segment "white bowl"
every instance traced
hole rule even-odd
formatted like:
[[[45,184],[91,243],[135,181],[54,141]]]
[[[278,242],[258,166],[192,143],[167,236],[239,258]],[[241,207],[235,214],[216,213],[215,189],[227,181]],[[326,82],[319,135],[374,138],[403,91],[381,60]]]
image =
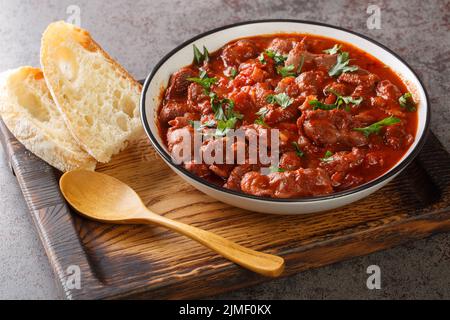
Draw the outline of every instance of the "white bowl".
[[[409,66],[396,54],[384,46],[362,35],[337,27],[313,22],[290,20],[263,20],[259,21],[244,22],[219,28],[199,35],[185,42],[166,55],[155,67],[145,82],[141,102],[141,118],[146,132],[151,142],[166,163],[182,178],[199,190],[216,199],[231,205],[253,211],[276,214],[302,214],[328,210],[343,206],[365,197],[376,191],[388,183],[404,169],[413,159],[417,155],[424,144],[429,123],[430,113],[427,94],[419,78]],[[396,165],[380,177],[355,188],[323,196],[294,199],[277,199],[263,198],[245,194],[220,187],[200,178],[178,165],[172,163],[170,155],[159,134],[156,124],[157,111],[161,101],[161,88],[167,87],[170,75],[182,67],[191,64],[193,59],[192,48],[193,44],[200,48],[206,46],[211,53],[227,43],[238,38],[277,33],[299,33],[324,36],[349,43],[371,54],[399,74],[415,97],[419,101],[418,112],[419,119],[414,143]]]

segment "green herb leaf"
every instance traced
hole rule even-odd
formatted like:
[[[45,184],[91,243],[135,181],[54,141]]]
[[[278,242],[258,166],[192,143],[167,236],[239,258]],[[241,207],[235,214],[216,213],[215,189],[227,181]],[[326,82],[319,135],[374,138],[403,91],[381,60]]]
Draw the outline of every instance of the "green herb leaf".
[[[297,74],[301,74],[304,63],[305,57],[306,56],[302,55],[301,58],[299,65],[297,69]]]
[[[265,64],[268,62],[265,60],[264,53],[261,53],[259,57],[258,56],[258,60],[263,64]]]
[[[328,162],[333,161],[333,153],[331,151],[327,150],[323,158],[321,158],[319,159],[323,162]]]
[[[209,120],[202,124],[200,121],[195,121],[189,120],[188,122],[196,131],[200,131],[204,128],[211,128],[215,127],[215,121],[213,120]]]
[[[363,98],[362,97],[356,98],[354,98],[350,96],[338,96],[338,99],[340,99],[346,104],[350,104],[350,103],[354,105],[359,105],[363,100]]]
[[[324,50],[323,51],[324,53],[332,55],[335,54],[337,54],[340,50],[342,46],[342,45],[335,44],[332,48]]]
[[[238,119],[235,117],[233,117],[226,120],[219,120],[217,123],[217,127],[215,135],[218,136],[224,136],[228,133],[230,129],[234,129],[235,126]]]
[[[342,104],[344,104],[346,108],[347,111],[349,111],[347,107],[348,107],[348,104],[359,105],[363,100],[363,98],[362,97],[356,98],[351,97],[353,96],[342,96],[336,91],[330,88],[329,87],[326,91],[333,94],[337,97],[335,104],[337,107],[341,107]]]
[[[205,46],[203,46],[203,55],[204,61],[208,62],[209,60],[209,52]]]
[[[283,77],[283,78],[285,77],[296,76],[296,73],[294,72],[293,71],[295,67],[291,64],[292,65],[284,66],[278,66],[277,69],[277,73]]]
[[[266,116],[269,111],[270,110],[266,107],[261,107],[263,108],[260,108],[258,112],[255,114],[263,117],[265,117]]]
[[[410,92],[406,92],[408,93],[403,94],[398,100],[401,107],[406,109],[408,111],[416,111],[416,104],[413,99],[412,95]]]
[[[282,168],[280,168],[276,166],[272,166],[270,168],[269,167],[270,173],[283,172],[287,171],[286,170]]]
[[[321,109],[324,110],[332,110],[338,108],[338,105],[334,104],[326,104],[319,101],[315,99],[314,100],[310,100],[309,103],[312,107],[313,105],[313,110]]]
[[[370,134],[374,133],[378,134],[381,129],[382,128],[386,126],[392,125],[400,122],[401,120],[393,116],[390,116],[369,126],[361,128],[353,128],[354,131],[357,131],[362,132],[367,138]]]
[[[200,84],[208,93],[209,91],[210,87],[218,81],[218,79],[214,77],[212,78],[207,77],[206,72],[207,71],[201,71],[199,77],[191,77],[186,79],[189,81],[194,82]]]
[[[211,106],[214,113],[214,117],[217,122],[217,126],[215,134],[217,136],[225,136],[230,129],[234,129],[237,121],[242,119],[243,115],[239,113],[234,111],[234,102],[230,99],[226,98],[222,99],[218,99],[217,94],[211,91],[210,95],[211,102]]]
[[[264,119],[267,114],[269,111],[269,109],[265,107],[263,107],[255,114],[259,116],[259,118],[255,119],[254,123],[260,125],[267,127],[269,127],[270,126],[266,124]]]
[[[265,127],[270,128],[270,126],[265,122],[263,118],[260,117],[260,118],[255,119],[254,123],[258,125],[264,126]]]
[[[275,95],[271,94],[266,97],[266,100],[268,103],[275,104],[275,103],[279,105],[284,109],[286,108],[293,103],[294,99],[289,97],[286,93],[280,93]]]
[[[350,61],[349,58],[349,53],[347,52],[343,52],[338,55],[336,64],[329,70],[329,76],[336,77],[334,76],[339,76],[340,74],[348,72],[352,72],[358,70],[358,67],[353,65],[351,66],[348,65]]]
[[[274,60],[275,64],[280,65],[284,64],[284,63],[287,59],[287,57],[273,51],[269,50],[265,50],[266,55]]]
[[[197,46],[194,43],[193,47],[194,57],[194,61],[199,65],[205,61],[209,61],[209,53],[206,47],[204,45],[203,48],[203,53],[201,53]]]
[[[233,79],[238,75],[238,71],[234,68],[231,68],[230,71],[230,77]]]
[[[303,151],[302,151],[300,147],[296,141],[295,141],[293,142],[292,143],[294,147],[295,147],[297,156],[302,157],[305,155]]]

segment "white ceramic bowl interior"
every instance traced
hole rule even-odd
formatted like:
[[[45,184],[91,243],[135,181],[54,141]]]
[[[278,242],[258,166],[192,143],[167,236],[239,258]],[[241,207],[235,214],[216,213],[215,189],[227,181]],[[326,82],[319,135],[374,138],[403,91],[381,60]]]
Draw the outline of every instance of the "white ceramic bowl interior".
[[[323,211],[333,209],[351,203],[369,195],[385,185],[406,167],[418,153],[424,142],[429,120],[429,110],[426,92],[417,76],[400,58],[383,46],[360,35],[336,27],[308,22],[274,20],[249,22],[221,28],[199,36],[183,44],[163,58],[146,80],[141,101],[141,112],[143,124],[152,143],[164,160],[173,170],[194,187],[214,198],[237,207],[259,212],[278,214],[299,214]],[[167,150],[159,134],[156,124],[157,111],[161,101],[161,89],[167,87],[170,75],[182,67],[192,63],[193,55],[193,44],[200,48],[206,46],[211,53],[227,43],[238,38],[277,33],[296,33],[318,35],[336,39],[336,41],[349,43],[369,53],[396,72],[404,81],[419,103],[417,112],[419,118],[415,140],[407,152],[397,164],[382,176],[357,188],[322,197],[302,199],[269,199],[250,196],[220,188],[197,178],[183,169],[171,163]]]

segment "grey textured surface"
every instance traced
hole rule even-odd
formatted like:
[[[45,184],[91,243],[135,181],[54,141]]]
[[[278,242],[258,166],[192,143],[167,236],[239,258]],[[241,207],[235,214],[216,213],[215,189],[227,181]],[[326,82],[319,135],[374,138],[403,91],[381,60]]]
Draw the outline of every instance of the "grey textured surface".
[[[99,43],[138,78],[144,78],[161,57],[179,43],[199,33],[218,26],[251,19],[274,18],[289,18],[313,20],[337,25],[362,33],[383,43],[402,56],[419,73],[430,95],[433,113],[431,127],[446,147],[450,150],[450,106],[450,85],[448,79],[450,60],[450,1],[282,1],[195,0],[187,1],[86,1],[76,0],[50,1],[0,0],[0,71],[22,65],[39,65],[39,53],[40,35],[48,23],[68,17],[66,10],[69,5],[78,5],[81,10],[81,24],[92,33]],[[450,298],[450,234],[442,234],[382,252],[306,272],[287,278],[220,296],[221,299],[236,298],[267,298],[271,299],[334,298]],[[10,173],[1,153],[0,155],[0,298],[46,299],[61,298],[46,257],[15,179]],[[380,265],[382,274],[382,290],[368,290],[366,286],[366,267],[372,264]],[[368,15],[366,11],[369,3],[381,7],[381,30],[369,30],[366,25]]]

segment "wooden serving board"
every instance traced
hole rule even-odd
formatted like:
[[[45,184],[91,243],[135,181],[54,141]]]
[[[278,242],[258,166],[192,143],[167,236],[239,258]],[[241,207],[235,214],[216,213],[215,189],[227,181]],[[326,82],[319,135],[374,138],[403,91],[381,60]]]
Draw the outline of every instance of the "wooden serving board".
[[[196,190],[178,177],[155,153],[146,137],[117,156],[110,164],[99,166],[98,170],[111,175],[131,185],[140,195],[151,209],[172,218],[211,231],[254,249],[280,255],[286,259],[285,276],[387,248],[412,240],[450,230],[450,157],[434,135],[430,134],[422,152],[404,172],[388,185],[368,198],[335,211],[297,216],[280,216],[251,213],[216,201]],[[30,153],[14,138],[0,120],[4,149],[21,188],[52,266],[68,299],[115,298],[193,298],[206,297],[269,280],[245,270],[219,256],[195,242],[159,227],[147,226],[115,226],[89,221],[72,212],[60,194],[58,184],[60,173]],[[67,269],[73,265],[79,266],[81,273],[81,289],[76,289],[67,282]]]

